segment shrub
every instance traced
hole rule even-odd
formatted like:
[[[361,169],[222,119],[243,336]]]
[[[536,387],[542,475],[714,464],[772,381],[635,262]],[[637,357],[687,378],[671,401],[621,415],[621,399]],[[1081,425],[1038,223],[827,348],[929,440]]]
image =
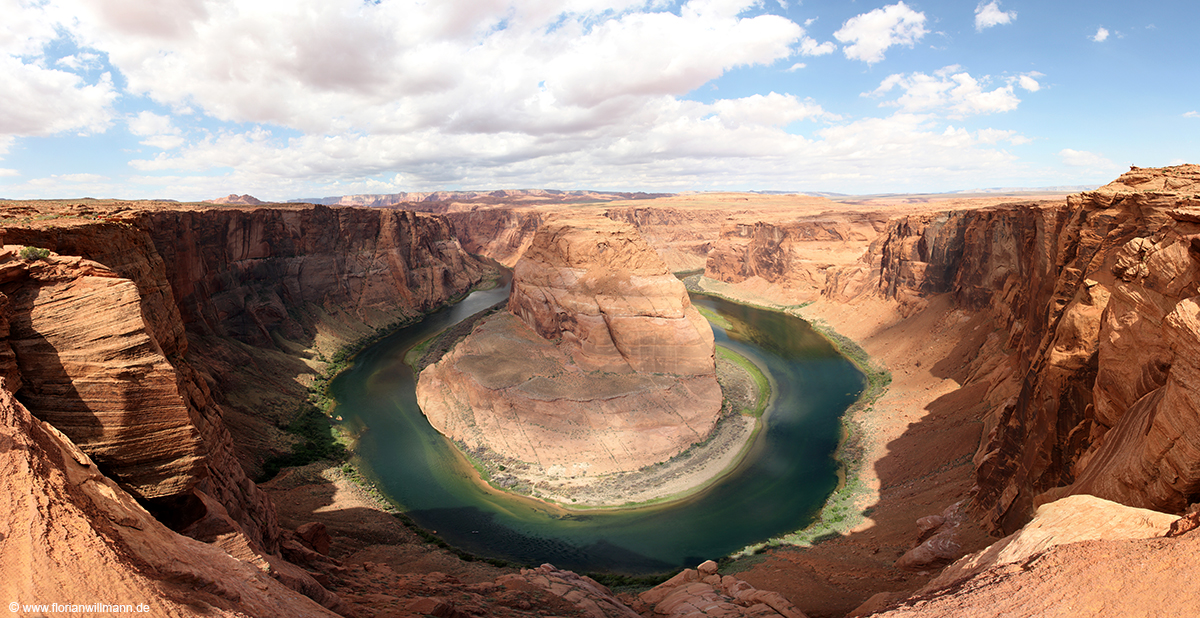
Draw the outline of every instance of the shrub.
[[[20,250],[19,254],[22,259],[33,261],[48,259],[50,252],[48,249],[30,246],[25,246]]]

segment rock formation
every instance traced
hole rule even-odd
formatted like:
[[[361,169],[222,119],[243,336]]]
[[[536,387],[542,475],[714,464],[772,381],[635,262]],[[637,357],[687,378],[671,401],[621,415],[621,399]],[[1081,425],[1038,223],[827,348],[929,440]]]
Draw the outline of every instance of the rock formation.
[[[1026,617],[1096,615],[1187,615],[1200,597],[1200,586],[1192,574],[1175,566],[1200,544],[1200,538],[1194,531],[1174,540],[1162,538],[1177,518],[1167,514],[1124,506],[1090,496],[1074,496],[1040,506],[1035,517],[1021,530],[947,567],[939,576],[900,604],[881,595],[851,614],[858,616],[870,615],[893,618],[904,616],[969,618],[1001,616]],[[892,609],[875,614],[891,604]]]
[[[541,228],[516,266],[508,310],[484,320],[471,335],[436,364],[422,371],[417,392],[419,404],[435,428],[471,449],[494,452],[508,459],[535,465],[537,474],[576,476],[630,471],[667,459],[707,436],[714,426],[722,400],[715,376],[712,330],[689,302],[686,291],[631,226],[605,219],[546,224]]]
[[[748,617],[767,618],[806,618],[805,614],[777,592],[761,590],[731,575],[718,575],[718,565],[710,560],[701,564],[695,569],[685,569],[669,580],[639,595],[633,606],[641,610],[643,615],[688,617],[693,618],[705,616],[732,618]]]
[[[0,382],[0,546],[0,594],[12,602],[76,604],[145,605],[144,609],[94,610],[95,614],[147,612],[151,615],[187,617],[201,613],[219,615],[251,615],[336,616],[324,608],[275,580],[283,573],[321,588],[300,570],[281,561],[254,564],[234,558],[222,548],[185,537],[167,528],[99,470],[91,458],[52,425],[34,418],[24,406],[12,398],[7,379]],[[322,589],[329,603],[336,608],[339,600]]]

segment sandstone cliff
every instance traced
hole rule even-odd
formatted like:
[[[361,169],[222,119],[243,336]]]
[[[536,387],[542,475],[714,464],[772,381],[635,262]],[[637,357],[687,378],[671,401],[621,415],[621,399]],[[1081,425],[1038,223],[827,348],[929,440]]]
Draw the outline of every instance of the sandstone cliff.
[[[7,381],[0,383],[0,557],[0,594],[13,603],[143,605],[140,609],[69,612],[94,614],[125,613],[185,617],[198,615],[237,616],[251,615],[336,616],[316,603],[286,587],[257,566],[238,560],[219,548],[170,531],[100,471],[90,458],[52,425],[36,419],[10,395]]]
[[[247,432],[237,440],[243,460],[256,455],[247,446],[263,439],[257,428],[274,420],[253,407],[230,407],[259,399],[236,399],[237,392],[264,390],[260,376],[269,376],[267,392],[293,408],[304,392],[303,379],[317,370],[303,361],[403,318],[415,316],[466,291],[486,269],[463,252],[442,219],[394,211],[336,211],[321,207],[290,207],[249,211],[231,208],[148,207],[144,204],[50,204],[38,204],[44,223],[30,221],[3,229],[5,241],[51,250],[44,259],[21,259],[14,244],[0,252],[0,307],[4,312],[0,370],[8,387],[40,419],[49,423],[96,462],[95,478],[114,480],[171,528],[213,544],[258,572],[273,576],[330,608],[341,603],[308,575],[279,558],[281,533],[272,504],[243,471],[227,421],[230,417],[254,420],[233,426]],[[265,362],[236,365],[239,356]],[[22,215],[27,205],[6,205]]]
[[[1196,301],[1200,253],[1196,190],[1200,167],[1180,166],[1158,170],[1134,169],[1106,187],[1059,202],[1034,202],[892,216],[869,245],[853,263],[832,264],[819,274],[797,262],[796,253],[816,250],[770,221],[728,227],[709,258],[706,275],[793,301],[821,298],[852,304],[867,296],[894,299],[905,314],[919,310],[934,296],[947,293],[964,310],[990,316],[997,331],[955,373],[964,386],[979,385],[993,410],[984,420],[984,439],[975,458],[976,480],[971,507],[996,531],[1014,531],[1029,519],[1036,505],[1067,493],[1089,493],[1131,505],[1177,512],[1199,497],[1195,464],[1198,447],[1189,440],[1199,408],[1192,379],[1197,336]]]
[[[544,224],[516,266],[508,311],[485,319],[470,336],[437,363],[421,372],[417,393],[419,404],[435,428],[471,449],[531,465],[530,475],[572,476],[631,471],[667,459],[707,436],[714,426],[722,399],[715,377],[712,329],[691,305],[683,286],[630,226],[605,219]]]

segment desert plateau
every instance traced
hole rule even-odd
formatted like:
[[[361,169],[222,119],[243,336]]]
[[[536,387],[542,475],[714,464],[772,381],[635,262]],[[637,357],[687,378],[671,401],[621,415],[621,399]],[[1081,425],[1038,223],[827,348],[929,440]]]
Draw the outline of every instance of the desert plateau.
[[[448,192],[350,204],[72,200],[0,201],[0,483],[0,599],[57,599],[64,611],[99,616],[110,599],[134,599],[155,616],[810,616],[934,616],[1189,615],[1200,599],[1190,559],[1200,539],[1200,207],[1200,165],[1134,168],[1096,190],[1021,195],[828,197],[725,192],[654,195]],[[729,306],[802,323],[854,376],[830,422],[829,479],[802,524],[719,555],[684,554],[667,568],[573,570],[515,560],[487,543],[513,543],[487,527],[460,543],[451,531],[467,509],[413,508],[390,489],[385,455],[402,449],[507,510],[530,509],[566,528],[585,529],[613,513],[681,512],[731,479],[748,486],[772,426],[792,422],[778,409],[789,388],[765,359],[787,336],[738,343],[738,333],[755,332]],[[384,422],[354,410],[345,375],[372,385],[403,369],[431,450],[379,441]],[[697,519],[698,536],[716,535],[774,503],[764,496]],[[632,561],[642,547],[607,548]],[[537,539],[531,522],[510,537]]]

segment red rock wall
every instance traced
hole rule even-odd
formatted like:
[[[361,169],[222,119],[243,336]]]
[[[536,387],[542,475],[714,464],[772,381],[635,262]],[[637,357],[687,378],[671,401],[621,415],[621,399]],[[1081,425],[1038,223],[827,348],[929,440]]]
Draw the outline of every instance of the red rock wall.
[[[202,514],[202,501],[191,495],[193,489],[216,499],[253,542],[271,554],[277,550],[279,532],[273,507],[243,471],[226,424],[225,393],[212,391],[209,384],[222,384],[204,371],[210,361],[246,344],[294,352],[315,346],[319,319],[335,313],[364,332],[435,307],[479,282],[486,269],[462,251],[444,219],[400,211],[293,207],[280,209],[131,212],[122,222],[7,230],[5,242],[49,248],[57,254],[94,259],[93,273],[79,270],[6,283],[5,291],[10,307],[10,341],[24,386],[17,394],[37,416],[52,419],[128,489],[180,517],[180,527]],[[188,336],[203,341],[204,355],[190,353]],[[346,341],[334,339],[326,343],[332,348]]]
[[[1200,346],[1194,297],[1200,290],[1200,202],[1196,197],[1200,166],[1182,166],[1160,170],[1134,170],[1104,189],[1071,197],[1067,203],[1019,203],[979,209],[903,216],[892,219],[856,263],[832,267],[817,276],[797,264],[809,248],[771,223],[725,230],[728,241],[710,254],[707,276],[735,283],[750,277],[779,281],[845,303],[866,295],[882,296],[916,308],[930,295],[951,294],[959,307],[986,313],[1003,336],[1002,343],[985,350],[959,374],[963,381],[988,380],[987,399],[996,405],[984,421],[984,439],[975,458],[976,480],[970,505],[989,528],[1010,533],[1027,521],[1038,504],[1067,493],[1088,493],[1133,506],[1177,512],[1200,499],[1200,431],[1200,390],[1193,361]]]
[[[544,215],[533,208],[485,208],[466,211],[450,212],[445,215],[464,250],[474,255],[484,256],[511,268],[531,242],[535,233],[544,221]]]

